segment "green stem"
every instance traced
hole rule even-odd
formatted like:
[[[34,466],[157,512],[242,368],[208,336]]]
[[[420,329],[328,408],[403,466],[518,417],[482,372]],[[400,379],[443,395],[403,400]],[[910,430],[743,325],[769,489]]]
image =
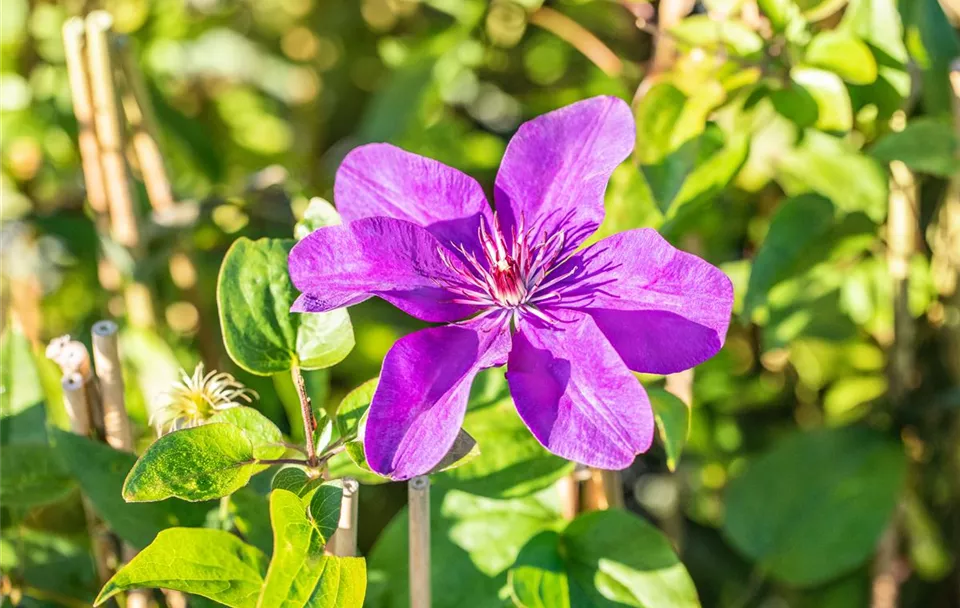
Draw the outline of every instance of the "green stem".
[[[296,387],[301,407],[301,413],[303,420],[306,439],[307,457],[307,465],[313,468],[318,467],[318,460],[314,440],[316,425],[313,413],[310,399],[306,391],[305,382],[298,365],[294,365],[291,369],[293,380]]]

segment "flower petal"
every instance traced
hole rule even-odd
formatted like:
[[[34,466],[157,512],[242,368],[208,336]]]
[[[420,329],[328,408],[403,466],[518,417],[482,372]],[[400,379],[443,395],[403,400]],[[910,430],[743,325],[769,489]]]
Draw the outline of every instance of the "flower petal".
[[[338,169],[335,182],[335,200],[337,208],[346,222],[377,216],[406,220],[426,228],[445,245],[464,245],[469,249],[475,249],[477,242],[477,232],[482,218],[491,219],[492,213],[481,187],[473,178],[440,162],[408,152],[389,144],[378,143],[361,146],[349,152]]]
[[[400,339],[386,355],[379,382],[369,410],[364,443],[365,454],[371,469],[382,475],[401,480],[427,473],[437,465],[450,449],[462,425],[472,382],[477,373],[483,369],[503,364],[510,344],[509,333],[504,325],[489,326],[479,319],[467,323],[424,329]]]
[[[733,302],[733,288],[730,279],[719,269],[698,257],[674,248],[653,229],[637,229],[611,236],[578,253],[569,262],[582,268],[559,292],[562,298],[559,305],[577,308],[589,313],[631,370],[645,373],[668,374],[688,369],[712,357],[723,345],[730,319]]]
[[[292,307],[293,312],[321,312],[355,304],[375,295],[384,299],[413,316],[429,322],[447,322],[465,318],[478,311],[477,307],[451,303],[457,296],[438,286],[437,280],[454,278],[452,272],[443,262],[438,251],[442,245],[425,229],[407,221],[377,217],[363,219],[343,225],[320,228],[297,243],[290,252],[288,264],[291,281],[303,294]]]
[[[561,229],[565,234],[565,251],[572,251],[598,228],[604,217],[604,193],[612,172],[632,152],[636,128],[629,106],[622,100],[612,97],[594,97],[545,114],[522,125],[509,143],[496,179],[495,202],[507,235],[522,216],[526,227],[534,237],[553,234]]]
[[[562,311],[563,322],[554,327],[548,327],[536,321],[523,322],[514,337],[506,374],[512,395],[521,417],[537,439],[550,451],[565,458],[591,466],[610,469],[621,469],[630,465],[637,454],[650,448],[654,431],[654,418],[648,398],[642,386],[588,315],[570,311]]]

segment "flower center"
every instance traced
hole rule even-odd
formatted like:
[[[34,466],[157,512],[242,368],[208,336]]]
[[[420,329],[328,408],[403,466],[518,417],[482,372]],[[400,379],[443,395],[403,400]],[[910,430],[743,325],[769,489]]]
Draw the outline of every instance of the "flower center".
[[[499,224],[498,217],[494,214],[493,226],[489,229],[484,221],[477,232],[483,256],[469,252],[461,245],[455,247],[467,264],[454,263],[442,248],[438,251],[445,264],[458,278],[454,281],[443,281],[443,286],[458,295],[454,302],[508,310],[517,313],[528,312],[542,317],[537,305],[559,296],[550,289],[571,274],[573,270],[561,276],[551,276],[551,272],[560,265],[564,242],[564,233],[559,232],[536,242],[534,236],[525,230],[522,216],[514,230],[510,242],[505,238]]]

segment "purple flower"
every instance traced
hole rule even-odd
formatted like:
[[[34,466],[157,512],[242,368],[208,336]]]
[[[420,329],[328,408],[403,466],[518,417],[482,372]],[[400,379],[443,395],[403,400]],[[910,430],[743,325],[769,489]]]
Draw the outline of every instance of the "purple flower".
[[[335,199],[345,224],[317,230],[293,247],[289,260],[290,277],[302,294],[292,308],[296,312],[319,312],[356,304],[376,295],[423,321],[452,324],[428,328],[401,338],[387,354],[367,422],[365,453],[372,470],[395,479],[406,479],[431,470],[449,450],[463,421],[471,383],[480,370],[506,364],[508,384],[519,414],[537,439],[554,454],[595,467],[623,469],[651,445],[655,422],[648,398],[632,371],[665,374],[685,370],[713,356],[723,344],[732,308],[732,284],[720,270],[693,255],[675,249],[651,229],[630,230],[578,251],[604,218],[604,192],[612,172],[633,151],[635,128],[629,106],[618,98],[596,97],[557,110],[522,125],[508,146],[494,186],[497,214],[493,214],[478,183],[455,169],[386,144],[362,145],[344,159],[336,177]]]

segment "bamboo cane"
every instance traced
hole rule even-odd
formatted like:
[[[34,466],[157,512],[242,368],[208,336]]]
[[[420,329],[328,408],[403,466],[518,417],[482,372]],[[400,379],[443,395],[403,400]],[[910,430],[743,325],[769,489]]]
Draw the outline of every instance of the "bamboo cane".
[[[158,130],[147,88],[132,51],[132,43],[128,37],[122,36],[116,39],[117,54],[126,86],[122,98],[122,106],[128,122],[132,129],[132,144],[137,158],[149,201],[154,210],[162,212],[172,209],[174,205],[174,199],[170,182],[159,144]]]
[[[119,356],[118,343],[118,325],[112,321],[103,320],[94,324],[92,331],[92,338],[95,370],[100,384],[103,409],[103,416],[106,441],[115,449],[133,452],[133,439],[128,416],[125,407],[124,384],[122,373],[122,364]]]
[[[430,509],[430,479],[426,476],[418,476],[408,481],[409,543],[409,564],[410,604],[411,608],[431,608]]]
[[[358,480],[348,477],[343,479],[343,491],[338,529],[332,537],[328,547],[331,554],[343,557],[352,557],[357,555],[357,527],[359,500],[359,485]]]
[[[65,22],[62,29],[65,57],[74,113],[78,126],[78,140],[87,196],[90,205],[97,214],[105,214],[108,209],[100,152],[94,125],[95,117],[84,48],[85,25],[82,18],[74,17]]]
[[[113,237],[119,243],[134,250],[140,246],[140,237],[132,189],[123,152],[123,132],[119,112],[117,95],[114,84],[114,69],[109,40],[113,25],[113,17],[105,11],[94,11],[86,17],[86,46],[94,113],[94,120],[109,207]]]

